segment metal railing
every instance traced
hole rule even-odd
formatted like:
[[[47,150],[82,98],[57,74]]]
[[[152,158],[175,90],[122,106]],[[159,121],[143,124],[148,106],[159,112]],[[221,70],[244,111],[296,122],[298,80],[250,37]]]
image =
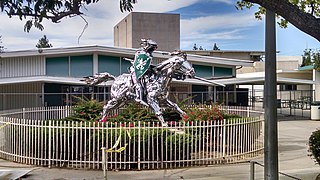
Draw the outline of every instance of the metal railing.
[[[186,167],[203,165],[232,163],[246,160],[263,154],[263,121],[259,118],[239,118],[220,121],[198,122],[169,122],[169,128],[163,128],[156,122],[135,122],[117,123],[79,122],[59,120],[72,114],[72,108],[64,106],[58,107],[27,108],[0,112],[0,158],[16,162],[41,166],[99,169],[121,169],[125,170],[134,169],[154,169]],[[105,150],[101,151],[104,146]]]
[[[110,92],[83,92],[61,93],[0,93],[0,110],[15,109],[24,107],[61,106],[68,106],[75,105],[78,100],[76,97],[86,98],[93,98],[101,102],[107,102],[110,98]],[[263,90],[250,90],[246,91],[216,91],[216,93],[207,91],[199,92],[170,92],[170,100],[180,102],[185,100],[185,104],[199,103],[200,104],[210,104],[213,102],[227,106],[235,105],[236,106],[250,107],[252,113],[252,109],[263,111]],[[313,99],[314,91],[312,90],[296,90],[292,91],[277,91],[277,98],[278,102],[277,106],[278,114],[285,116],[292,116],[293,118],[310,117],[310,105]]]

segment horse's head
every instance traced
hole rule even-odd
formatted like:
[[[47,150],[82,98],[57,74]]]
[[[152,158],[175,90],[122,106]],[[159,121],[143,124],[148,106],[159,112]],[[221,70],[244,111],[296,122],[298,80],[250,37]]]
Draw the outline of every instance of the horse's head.
[[[183,79],[187,78],[185,77],[193,78],[195,75],[195,71],[190,62],[187,61],[187,57],[186,53],[179,51],[176,55],[175,53],[173,58],[174,62],[174,74],[178,75],[179,76]]]

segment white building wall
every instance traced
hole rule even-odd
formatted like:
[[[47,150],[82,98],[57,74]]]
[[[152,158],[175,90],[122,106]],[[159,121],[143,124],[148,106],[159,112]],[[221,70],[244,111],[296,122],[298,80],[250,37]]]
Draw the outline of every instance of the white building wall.
[[[14,109],[24,107],[32,107],[43,106],[43,97],[44,99],[42,92],[42,83],[38,82],[34,82],[36,83],[25,83],[13,84],[1,85],[0,88],[0,110],[5,109]]]
[[[13,77],[30,76],[34,76],[45,75],[45,57],[43,56],[30,56],[26,57],[21,57],[5,58],[1,58],[0,61],[0,78]]]

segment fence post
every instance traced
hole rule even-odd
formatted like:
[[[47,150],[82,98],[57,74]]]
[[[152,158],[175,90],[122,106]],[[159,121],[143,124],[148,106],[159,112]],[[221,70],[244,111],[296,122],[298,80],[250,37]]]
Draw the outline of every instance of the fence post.
[[[52,122],[53,121],[49,120],[49,135],[48,144],[49,142],[48,147],[49,151],[48,152],[48,168],[51,168],[52,149]]]
[[[223,138],[223,158],[225,158],[226,146],[226,119],[223,119],[223,136],[222,134]]]
[[[103,171],[104,179],[107,179],[107,170],[106,157],[106,152],[107,154],[106,149],[107,148],[103,147],[101,148],[102,152],[102,165]]]
[[[64,109],[65,107],[65,117],[64,118],[68,117],[70,112],[69,113],[70,109],[69,111],[69,106],[67,105],[65,105]]]
[[[22,119],[25,119],[25,108],[22,108]]]
[[[249,106],[246,107],[247,111],[247,117],[250,117],[250,113]]]
[[[141,163],[140,165],[141,161],[140,157],[141,159],[140,155],[141,155],[140,151],[141,147],[141,142],[140,144],[141,140],[141,123],[142,122],[138,121],[138,170],[141,170]]]
[[[255,161],[250,161],[250,180],[254,180],[255,178]]]

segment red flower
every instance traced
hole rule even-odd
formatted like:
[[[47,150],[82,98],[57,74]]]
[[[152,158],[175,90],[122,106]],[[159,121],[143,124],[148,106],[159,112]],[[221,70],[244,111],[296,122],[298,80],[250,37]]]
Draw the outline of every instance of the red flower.
[[[187,121],[189,117],[187,116],[189,115],[184,115],[183,118],[184,121]]]
[[[105,117],[98,122],[106,122],[107,118],[108,117]]]
[[[172,125],[172,126],[176,125],[176,121],[168,121],[168,123],[167,121],[168,125]]]

